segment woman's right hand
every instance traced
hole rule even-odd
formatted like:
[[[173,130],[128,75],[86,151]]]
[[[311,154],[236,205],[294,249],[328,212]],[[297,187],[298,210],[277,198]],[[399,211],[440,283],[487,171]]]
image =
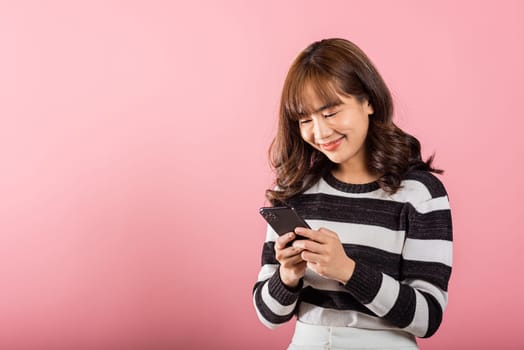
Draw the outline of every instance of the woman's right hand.
[[[297,286],[300,280],[304,275],[306,270],[307,264],[301,257],[302,248],[296,248],[292,246],[285,247],[287,244],[297,237],[294,232],[289,232],[279,237],[275,242],[275,253],[277,261],[280,263],[279,271],[282,282],[288,287],[293,288]]]

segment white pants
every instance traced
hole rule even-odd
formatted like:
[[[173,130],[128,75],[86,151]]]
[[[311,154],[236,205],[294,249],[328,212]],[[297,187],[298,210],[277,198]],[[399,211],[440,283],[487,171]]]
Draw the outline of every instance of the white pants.
[[[373,350],[388,349],[419,350],[414,336],[406,332],[391,330],[379,330],[361,329],[349,327],[337,327],[310,325],[297,321],[294,336],[288,350],[321,350],[356,349],[375,349]]]

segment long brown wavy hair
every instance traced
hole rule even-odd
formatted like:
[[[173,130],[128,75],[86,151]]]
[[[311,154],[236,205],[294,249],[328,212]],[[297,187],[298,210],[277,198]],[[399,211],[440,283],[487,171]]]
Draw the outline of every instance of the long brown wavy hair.
[[[370,173],[380,177],[377,181],[381,188],[391,194],[395,193],[400,188],[403,175],[414,168],[439,173],[444,171],[432,167],[434,154],[424,162],[421,157],[421,144],[415,137],[403,131],[392,122],[393,103],[390,91],[371,61],[362,50],[353,43],[345,39],[333,38],[314,42],[298,55],[292,64],[285,80],[281,96],[277,134],[269,147],[269,157],[270,163],[276,174],[276,189],[267,189],[266,196],[272,205],[284,204],[290,198],[308,189],[320,179],[324,172],[330,170],[333,164],[324,154],[310,146],[301,138],[298,120],[303,116],[312,112],[304,93],[306,86],[311,86],[325,105],[341,102],[337,94],[354,96],[360,102],[367,100],[373,108],[373,114],[369,116],[369,127],[366,139],[367,163]]]

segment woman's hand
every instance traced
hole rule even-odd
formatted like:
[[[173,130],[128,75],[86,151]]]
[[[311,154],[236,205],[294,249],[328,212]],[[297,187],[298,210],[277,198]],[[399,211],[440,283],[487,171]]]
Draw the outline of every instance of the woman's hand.
[[[317,230],[302,228],[295,229],[296,234],[310,239],[297,240],[293,243],[293,247],[302,250],[301,254],[301,258],[306,262],[308,267],[320,275],[324,277],[338,281],[343,284],[346,284],[353,274],[355,263],[352,259],[347,256],[338,235],[334,232],[324,228]]]
[[[282,282],[288,287],[293,288],[297,286],[301,278],[304,276],[307,264],[302,258],[300,254],[303,250],[301,248],[297,248],[292,246],[286,247],[287,244],[296,238],[296,233],[290,232],[279,237],[275,242],[275,253],[277,261],[280,263],[279,271]]]

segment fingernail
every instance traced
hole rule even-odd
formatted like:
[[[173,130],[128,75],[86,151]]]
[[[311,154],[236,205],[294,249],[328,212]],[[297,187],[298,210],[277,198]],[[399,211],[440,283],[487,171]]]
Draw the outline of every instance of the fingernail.
[[[294,234],[295,233],[291,232],[288,234],[288,238],[293,238]]]
[[[300,227],[296,227],[298,228],[295,228],[295,232],[298,234],[302,233],[304,232],[304,228]]]
[[[299,241],[295,241],[293,244],[293,247],[298,250],[303,249],[302,245]]]

